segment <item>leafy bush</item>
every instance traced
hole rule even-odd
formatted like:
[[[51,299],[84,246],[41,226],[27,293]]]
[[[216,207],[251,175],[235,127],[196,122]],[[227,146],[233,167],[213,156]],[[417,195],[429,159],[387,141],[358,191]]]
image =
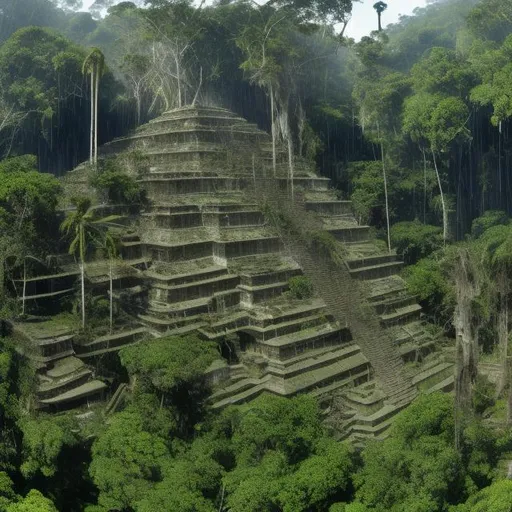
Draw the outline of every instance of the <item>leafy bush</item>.
[[[381,163],[372,161],[370,162],[365,161],[363,162],[352,162],[349,169],[349,174],[352,178],[352,182],[354,189],[351,198],[356,215],[361,223],[369,223],[376,218],[381,217],[382,213],[377,211],[381,209],[383,202],[383,198],[384,184]]]
[[[432,258],[424,258],[414,265],[407,268],[404,273],[408,291],[412,294],[416,296],[426,310],[431,314],[435,316],[440,315],[444,321],[448,319],[453,308],[453,291],[446,279],[439,262]]]
[[[394,247],[396,247],[397,252],[404,260],[406,264],[414,264],[419,260],[429,255],[442,246],[443,242],[442,235],[442,228],[435,226],[423,224],[417,220],[410,222],[401,222],[394,224],[391,228],[391,240]]]
[[[290,291],[293,297],[300,299],[307,299],[312,297],[314,292],[312,284],[308,277],[302,276],[296,276],[289,279],[288,283]]]
[[[94,176],[91,180],[92,186],[102,191],[106,192],[109,201],[114,203],[133,204],[140,203],[143,199],[143,192],[141,188],[134,178],[123,171],[120,164],[117,159],[107,159],[104,163],[103,170]]]
[[[509,223],[509,218],[504,211],[494,210],[488,210],[481,216],[473,220],[471,230],[472,237],[479,238],[485,231],[494,226],[501,225],[505,225]]]
[[[1,161],[0,164],[0,174],[5,173],[15,173],[24,172],[37,171],[37,157],[33,155],[23,155],[16,157],[11,157]]]

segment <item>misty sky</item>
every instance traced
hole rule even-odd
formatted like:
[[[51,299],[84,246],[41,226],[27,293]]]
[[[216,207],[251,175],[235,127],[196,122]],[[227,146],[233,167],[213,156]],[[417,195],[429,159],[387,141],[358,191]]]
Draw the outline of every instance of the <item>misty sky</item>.
[[[377,0],[364,0],[359,3],[354,3],[353,8],[353,16],[346,30],[345,36],[359,40],[362,36],[367,35],[373,30],[377,30],[377,16],[373,6]],[[400,14],[406,15],[410,15],[416,7],[424,7],[426,4],[426,0],[385,0],[388,5],[387,9],[382,15],[382,23],[384,27],[389,23],[397,22]]]
[[[377,28],[377,16],[372,6],[377,0],[364,0],[359,3],[354,3],[352,18],[346,30],[345,35],[358,40],[363,36],[368,34]],[[386,0],[388,8],[383,14],[382,21],[384,26],[397,21],[400,14],[410,15],[416,7],[422,7],[426,5],[426,0]],[[94,0],[84,0],[84,9],[90,6]]]

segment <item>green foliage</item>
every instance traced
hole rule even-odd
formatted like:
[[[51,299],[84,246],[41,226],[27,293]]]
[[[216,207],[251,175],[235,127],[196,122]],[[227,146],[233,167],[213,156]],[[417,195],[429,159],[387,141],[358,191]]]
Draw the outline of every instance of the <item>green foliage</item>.
[[[180,337],[171,336],[145,341],[123,348],[120,352],[120,359],[130,375],[136,376],[143,391],[157,394],[160,398],[161,406],[166,405],[171,408],[173,421],[179,434],[185,437],[194,434],[194,426],[202,417],[208,391],[204,377],[204,372],[207,368],[219,355],[216,344],[211,342],[203,341],[194,335]]]
[[[455,51],[440,47],[434,47],[429,51],[427,56],[418,61],[411,69],[411,76],[414,88],[416,92],[440,93],[444,95],[449,95],[458,96],[469,88],[472,81],[471,71],[457,57]]]
[[[169,452],[164,439],[155,434],[150,433],[144,430],[144,419],[140,413],[132,408],[128,409],[115,415],[110,419],[105,431],[98,438],[94,443],[92,449],[92,460],[89,470],[94,482],[100,491],[99,504],[107,509],[128,509],[148,492],[161,477],[162,469]]]
[[[457,512],[509,512],[512,499],[512,482],[509,480],[500,480],[487,487],[469,498],[465,505],[457,508]]]
[[[408,291],[417,297],[430,313],[441,318],[441,322],[449,316],[453,306],[453,291],[446,279],[439,261],[432,257],[419,260],[416,264],[407,268],[404,273]]]
[[[117,159],[107,159],[104,164],[103,169],[99,173],[94,175],[91,181],[92,186],[103,192],[105,192],[109,201],[115,204],[136,204],[141,202],[143,195],[141,187],[132,176],[130,176],[121,168]]]
[[[464,478],[464,470],[460,456],[452,447],[453,431],[453,401],[448,395],[434,394],[421,397],[399,416],[393,426],[391,437],[382,443],[369,443],[363,452],[364,467],[354,477],[357,499],[375,511],[418,511],[441,510],[460,493]]]
[[[314,400],[306,396],[297,397],[292,400],[264,395],[249,404],[234,410],[231,421],[234,426],[232,440],[237,466],[225,476],[224,480],[228,493],[227,502],[230,509],[251,512],[277,509],[289,512],[323,509],[336,494],[346,489],[349,484],[349,475],[353,466],[350,450],[342,443],[337,443],[322,434],[318,408]]]
[[[475,5],[469,14],[468,19],[469,26],[474,33],[484,38],[497,41],[501,41],[509,34],[512,29],[512,9],[508,2],[504,2],[499,0],[482,0]]]
[[[31,477],[35,475],[39,472],[46,477],[53,476],[57,469],[57,460],[64,446],[72,446],[78,441],[73,431],[77,429],[76,420],[71,416],[50,416],[40,415],[36,418],[30,418],[24,419],[21,423],[21,429],[23,433],[23,448],[24,460],[20,467],[22,474],[26,477]]]
[[[21,239],[24,245],[29,248],[31,244],[41,245],[39,241],[39,234],[45,230],[50,234],[52,232],[51,225],[54,220],[56,207],[61,189],[59,181],[49,174],[39,173],[36,168],[36,158],[30,154],[22,156],[6,159],[0,162],[0,224],[4,235]]]
[[[404,260],[408,264],[414,264],[419,260],[428,256],[433,252],[441,247],[443,243],[442,236],[442,229],[438,227],[423,224],[416,220],[412,222],[402,222],[394,224],[391,228],[391,237],[392,245],[396,248],[397,252]]]
[[[28,492],[28,494],[17,503],[13,503],[7,506],[6,512],[58,512],[52,501],[44,496],[37,489],[33,489]]]
[[[433,150],[440,151],[446,151],[449,146],[453,143],[461,143],[471,140],[470,130],[465,126],[469,119],[469,110],[465,103],[459,98],[455,97],[449,97],[441,100],[437,105],[431,116],[428,136]]]
[[[184,337],[165,337],[154,340],[149,340],[124,348],[120,352],[120,359],[131,375],[139,375],[147,378],[156,389],[162,391],[168,391],[178,386],[201,378],[204,371],[218,355],[215,343],[201,341],[198,337],[192,335]]]
[[[361,223],[365,223],[370,222],[376,218],[378,214],[375,210],[384,204],[384,184],[382,172],[382,167],[380,162],[377,161],[373,162],[352,162],[349,171],[353,175],[352,182],[354,190],[351,196],[355,212],[358,216]]]
[[[23,155],[23,156],[7,158],[1,161],[0,162],[0,174],[7,173],[19,173],[32,172],[37,170],[37,157],[34,155]]]
[[[479,217],[473,220],[471,228],[471,235],[475,238],[479,238],[486,231],[491,228],[495,226],[502,225],[506,225],[509,223],[509,219],[505,211],[487,210]]]
[[[290,292],[294,298],[301,300],[310,298],[313,296],[314,292],[313,286],[310,280],[305,276],[296,276],[289,279],[288,284]]]

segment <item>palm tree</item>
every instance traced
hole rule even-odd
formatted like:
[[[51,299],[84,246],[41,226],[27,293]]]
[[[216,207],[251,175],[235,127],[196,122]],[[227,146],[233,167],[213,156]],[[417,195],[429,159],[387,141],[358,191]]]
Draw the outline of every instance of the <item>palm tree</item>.
[[[105,70],[105,59],[103,54],[100,49],[93,47],[90,52],[84,60],[82,67],[82,71],[84,75],[90,75],[91,79],[91,116],[90,139],[90,164],[97,164],[98,131],[98,101],[99,81]]]
[[[105,234],[109,226],[117,226],[114,222],[120,216],[113,216],[97,219],[94,218],[94,211],[91,205],[90,199],[83,197],[74,199],[75,210],[69,213],[60,226],[61,231],[72,239],[69,248],[69,254],[74,255],[78,255],[80,268],[81,284],[81,302],[82,328],[85,328],[85,264],[87,251],[92,242],[97,246],[101,244],[101,240],[105,238]]]
[[[381,14],[386,10],[388,6],[385,2],[381,1],[377,1],[373,6],[373,7],[376,11],[378,16],[378,32],[382,31],[381,18]]]

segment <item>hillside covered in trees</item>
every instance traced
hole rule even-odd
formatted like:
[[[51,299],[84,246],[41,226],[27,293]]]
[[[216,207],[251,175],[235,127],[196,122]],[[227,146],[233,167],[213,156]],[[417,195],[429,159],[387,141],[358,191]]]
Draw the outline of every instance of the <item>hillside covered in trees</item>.
[[[512,375],[510,343],[512,324],[512,6],[508,0],[437,0],[385,28],[386,2],[375,3],[375,30],[357,42],[344,34],[352,11],[352,0],[219,0],[214,2],[97,0],[84,12],[80,0],[0,0],[0,512],[229,512],[508,512],[512,506]]]

